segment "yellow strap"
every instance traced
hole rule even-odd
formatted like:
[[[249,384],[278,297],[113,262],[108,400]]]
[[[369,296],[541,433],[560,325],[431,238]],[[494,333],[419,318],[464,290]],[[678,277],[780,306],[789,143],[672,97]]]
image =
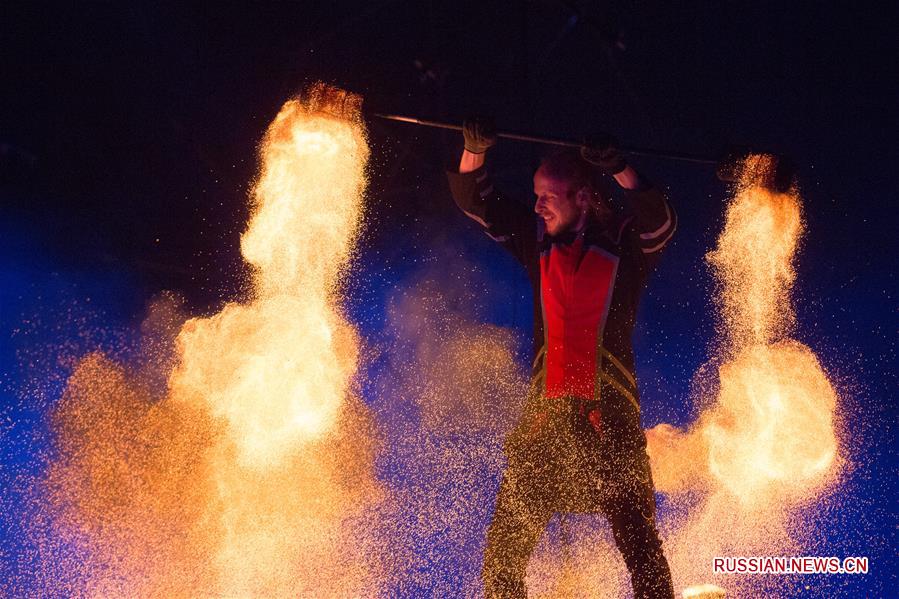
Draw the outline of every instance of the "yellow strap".
[[[632,403],[639,413],[640,408],[639,404],[631,392],[620,383],[603,372],[600,372],[600,379],[610,384],[623,395]],[[602,354],[610,360],[627,378],[636,388],[636,381],[623,365],[609,352],[603,347],[601,347]],[[532,385],[545,377],[546,370],[545,365],[531,381]],[[533,365],[535,366],[537,362],[545,353],[546,348],[545,344],[539,351],[534,361]]]
[[[545,353],[546,349],[545,345],[541,347],[532,363],[532,368],[536,366],[537,363]]]
[[[601,380],[610,384],[623,395],[632,403],[639,413],[640,412],[640,408],[639,404],[631,393],[620,383],[604,373],[600,373]]]
[[[632,374],[624,366],[619,360],[604,347],[600,347],[601,351],[604,358],[608,358],[611,363],[618,368],[618,369],[635,388],[637,387],[636,381]]]

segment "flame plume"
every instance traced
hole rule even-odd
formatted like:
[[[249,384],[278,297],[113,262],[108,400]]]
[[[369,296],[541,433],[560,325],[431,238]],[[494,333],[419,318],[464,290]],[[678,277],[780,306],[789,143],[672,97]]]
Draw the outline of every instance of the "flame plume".
[[[346,269],[361,221],[369,151],[357,96],[319,84],[283,106],[268,129],[260,148],[261,167],[252,194],[252,217],[241,239],[241,252],[252,268],[253,296],[247,303],[230,303],[214,316],[187,320],[176,334],[167,396],[160,401],[122,367],[100,354],[88,356],[76,368],[55,416],[60,454],[45,482],[52,528],[42,541],[54,558],[43,557],[45,588],[77,596],[362,596],[372,592],[374,559],[367,557],[366,536],[353,523],[380,495],[371,467],[373,453],[368,417],[350,385],[357,365],[358,335],[339,310],[340,278]],[[69,558],[73,546],[81,553]]]
[[[790,300],[795,275],[793,260],[803,228],[799,195],[795,188],[784,194],[772,191],[762,185],[775,166],[771,155],[749,156],[725,218],[725,224],[716,249],[707,256],[718,278],[717,302],[720,307],[721,352],[725,359],[719,368],[718,396],[687,435],[664,424],[648,432],[649,447],[659,490],[673,492],[704,486],[728,492],[746,506],[763,506],[782,501],[813,497],[828,480],[837,459],[837,442],[833,420],[838,398],[810,348],[787,337],[795,319]]]
[[[719,280],[718,301],[721,313],[721,334],[734,348],[757,344],[766,344],[790,331],[794,316],[790,304],[790,294],[795,278],[793,261],[798,241],[803,231],[800,205],[797,192],[775,193],[757,183],[765,180],[764,174],[775,168],[774,157],[766,155],[752,155],[746,160],[733,202],[728,207],[724,229],[719,237],[717,249],[707,256]]]
[[[733,202],[729,205],[717,248],[708,257],[719,279],[719,303],[726,344],[723,351],[731,358],[719,368],[720,386],[717,403],[701,422],[702,434],[708,444],[708,466],[715,479],[747,505],[775,501],[777,496],[812,497],[825,480],[836,456],[837,444],[833,421],[837,396],[811,349],[787,337],[795,317],[789,300],[795,278],[794,255],[803,228],[799,195],[795,188],[786,193],[773,192],[760,184],[775,167],[773,156],[759,155],[748,157]]]
[[[253,192],[253,214],[241,241],[241,252],[254,269],[255,300],[247,305],[231,305],[212,318],[189,320],[177,340],[182,361],[170,381],[174,396],[187,401],[206,401],[213,415],[226,418],[246,463],[264,467],[303,443],[326,434],[333,427],[356,364],[357,335],[341,316],[335,302],[339,275],[345,267],[359,226],[368,149],[360,119],[359,100],[319,84],[304,99],[286,102],[270,127],[261,145],[261,171]]]
[[[711,556],[786,553],[795,549],[792,512],[804,502],[819,496],[836,477],[840,464],[834,418],[838,404],[836,393],[812,350],[788,336],[795,321],[790,297],[795,279],[794,256],[803,228],[800,199],[796,186],[784,194],[770,190],[766,184],[775,168],[772,156],[749,156],[725,216],[725,224],[716,249],[707,256],[718,280],[719,331],[721,342],[716,396],[687,432],[663,424],[646,432],[657,490],[671,494],[675,505],[682,493],[701,491],[705,498],[697,508],[679,518],[666,546],[675,579],[686,582],[708,580]],[[754,594],[753,582],[731,579],[718,581],[733,590],[736,583],[745,585],[738,592]]]
[[[190,403],[205,402],[212,416],[225,420],[242,465],[272,476],[261,475],[238,466],[215,468],[225,532],[218,559],[226,588],[255,593],[259,588],[286,591],[297,574],[284,562],[288,555],[308,559],[318,554],[346,506],[346,497],[327,484],[337,465],[303,460],[308,470],[294,480],[282,477],[280,462],[334,431],[356,366],[358,343],[355,330],[344,320],[336,306],[338,278],[345,267],[360,223],[368,148],[359,116],[360,99],[318,84],[304,98],[287,102],[269,127],[261,147],[261,170],[253,192],[253,214],[240,242],[243,255],[254,268],[255,299],[248,305],[232,305],[211,318],[190,320],[176,339],[181,360],[170,381],[173,397]],[[330,500],[313,516],[303,504],[314,494]],[[283,528],[302,522],[310,534],[299,537],[282,534]],[[224,462],[230,458],[228,450],[216,456]]]

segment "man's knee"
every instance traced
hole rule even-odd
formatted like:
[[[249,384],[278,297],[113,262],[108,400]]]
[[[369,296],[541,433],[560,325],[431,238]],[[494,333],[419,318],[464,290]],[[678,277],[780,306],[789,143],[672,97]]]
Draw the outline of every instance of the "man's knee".
[[[511,598],[526,597],[525,583],[526,567],[535,546],[552,514],[549,505],[537,491],[538,486],[529,481],[523,485],[512,470],[507,470],[498,495],[495,509],[487,534],[482,575],[486,597]]]
[[[607,515],[611,523],[616,543],[626,562],[630,567],[632,561],[646,555],[662,554],[662,543],[655,521],[654,504],[638,496],[620,500],[607,510]]]
[[[484,594],[487,599],[523,599],[527,596],[525,583],[526,567],[533,547],[530,541],[529,527],[525,526],[508,512],[499,508],[505,506],[498,506],[488,531],[482,573],[484,588]]]
[[[654,498],[647,497],[645,493],[638,493],[629,497],[610,503],[607,510],[617,546],[631,575],[635,598],[673,598],[673,588],[669,566],[663,552],[661,537],[655,524]]]
[[[535,544],[535,540],[542,532],[530,514],[523,513],[509,505],[508,498],[501,495],[487,534],[482,575],[486,597],[509,598],[526,597],[524,582],[527,564]]]

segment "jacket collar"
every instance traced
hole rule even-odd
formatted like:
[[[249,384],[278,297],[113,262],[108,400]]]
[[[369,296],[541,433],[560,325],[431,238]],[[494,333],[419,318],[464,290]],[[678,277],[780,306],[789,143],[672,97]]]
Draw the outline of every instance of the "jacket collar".
[[[581,237],[587,228],[586,226],[579,231],[567,230],[555,235],[546,234],[546,241],[551,244],[571,245],[580,235]]]

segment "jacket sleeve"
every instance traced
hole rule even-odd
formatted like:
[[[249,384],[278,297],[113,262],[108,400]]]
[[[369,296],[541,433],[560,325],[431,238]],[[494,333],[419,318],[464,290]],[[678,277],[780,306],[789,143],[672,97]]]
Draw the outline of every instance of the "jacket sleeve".
[[[528,266],[536,251],[536,217],[526,206],[504,196],[495,189],[485,168],[482,167],[469,173],[447,172],[450,190],[456,203],[463,213],[483,227],[488,236],[498,242],[509,251],[524,265]]]
[[[662,250],[672,238],[677,227],[677,216],[663,192],[650,183],[640,188],[632,190],[625,190],[624,197],[625,208],[630,216],[630,225],[633,229],[636,244],[647,259],[650,265],[654,264]]]

